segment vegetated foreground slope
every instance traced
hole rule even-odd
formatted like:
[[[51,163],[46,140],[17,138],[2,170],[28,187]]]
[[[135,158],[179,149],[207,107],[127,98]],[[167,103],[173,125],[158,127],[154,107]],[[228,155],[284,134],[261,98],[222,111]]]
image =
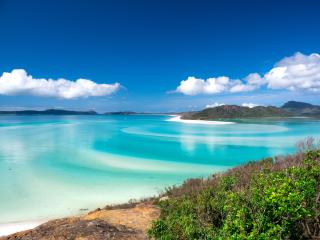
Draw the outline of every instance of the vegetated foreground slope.
[[[158,202],[161,209],[161,217],[153,225],[149,232],[150,236],[155,239],[169,240],[204,239],[306,239],[320,239],[320,148],[313,148],[302,153],[281,158],[269,158],[232,169],[223,174],[219,174],[207,179],[192,179],[185,182],[182,186],[169,188],[167,192],[169,200]]]

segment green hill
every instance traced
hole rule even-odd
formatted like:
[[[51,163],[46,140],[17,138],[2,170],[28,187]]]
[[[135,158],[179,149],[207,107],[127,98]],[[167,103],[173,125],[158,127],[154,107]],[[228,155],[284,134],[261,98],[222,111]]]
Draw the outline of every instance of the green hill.
[[[266,107],[262,106],[257,106],[252,108],[234,105],[225,105],[212,108],[208,108],[198,112],[188,113],[183,114],[182,117],[184,119],[192,119],[207,120],[214,119],[235,118],[250,118],[273,117],[285,117],[292,116],[293,114],[283,109],[271,106]]]
[[[290,101],[286,103],[280,108],[299,116],[304,116],[319,117],[320,115],[320,106],[314,105],[307,103],[294,101]]]

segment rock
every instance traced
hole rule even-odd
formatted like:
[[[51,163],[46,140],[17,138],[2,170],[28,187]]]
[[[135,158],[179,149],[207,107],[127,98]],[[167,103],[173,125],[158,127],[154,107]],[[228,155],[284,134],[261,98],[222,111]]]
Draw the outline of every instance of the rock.
[[[169,197],[168,196],[164,196],[159,199],[160,202],[163,201],[169,200]]]

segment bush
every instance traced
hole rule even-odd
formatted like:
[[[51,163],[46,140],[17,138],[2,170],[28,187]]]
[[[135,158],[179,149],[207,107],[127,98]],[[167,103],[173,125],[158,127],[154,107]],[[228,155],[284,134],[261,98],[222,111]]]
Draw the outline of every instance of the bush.
[[[319,239],[319,212],[320,208],[319,201],[320,195],[319,191],[320,181],[320,150],[311,150],[292,161],[293,155],[278,162],[269,159],[256,163],[251,163],[246,166],[231,170],[226,173],[198,183],[196,188],[191,192],[184,191],[180,196],[176,196],[168,191],[168,195],[175,196],[165,201],[159,202],[161,213],[160,219],[154,222],[149,234],[150,238],[165,240],[204,239],[288,239]],[[173,191],[178,191],[176,186]],[[182,187],[186,190],[186,184]],[[283,161],[291,161],[286,163]]]

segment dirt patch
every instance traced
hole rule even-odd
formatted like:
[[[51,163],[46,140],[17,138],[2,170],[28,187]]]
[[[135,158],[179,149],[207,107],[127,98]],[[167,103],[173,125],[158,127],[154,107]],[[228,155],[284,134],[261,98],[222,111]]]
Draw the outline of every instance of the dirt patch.
[[[108,210],[98,210],[81,217],[77,217],[67,218],[50,221],[41,225],[34,229],[10,235],[10,236],[0,238],[0,240],[72,240],[104,240],[106,239],[115,240],[133,239],[138,240],[147,239],[146,231],[151,225],[152,221],[158,218],[160,213],[159,209],[152,204],[142,203],[131,208]]]

